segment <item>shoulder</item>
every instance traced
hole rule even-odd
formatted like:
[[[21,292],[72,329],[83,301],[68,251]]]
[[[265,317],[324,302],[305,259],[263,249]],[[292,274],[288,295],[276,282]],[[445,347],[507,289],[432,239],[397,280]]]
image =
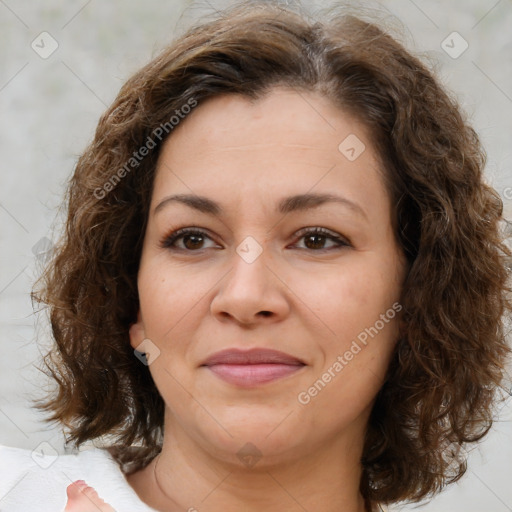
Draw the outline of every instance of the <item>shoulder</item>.
[[[3,476],[10,474],[12,475],[29,471],[33,473],[43,473],[47,475],[51,473],[60,472],[67,470],[71,471],[71,479],[74,470],[84,471],[89,472],[90,469],[99,470],[105,472],[120,472],[114,461],[106,451],[98,449],[91,449],[69,454],[60,454],[49,442],[43,442],[33,450],[15,447],[0,445],[0,470]]]
[[[7,512],[26,509],[53,512],[64,509],[66,502],[66,487],[76,480],[84,480],[95,489],[105,501],[120,510],[129,506],[131,510],[144,511],[151,510],[142,504],[114,460],[105,450],[94,448],[71,454],[60,454],[48,443],[41,443],[35,451],[0,445],[0,510]]]

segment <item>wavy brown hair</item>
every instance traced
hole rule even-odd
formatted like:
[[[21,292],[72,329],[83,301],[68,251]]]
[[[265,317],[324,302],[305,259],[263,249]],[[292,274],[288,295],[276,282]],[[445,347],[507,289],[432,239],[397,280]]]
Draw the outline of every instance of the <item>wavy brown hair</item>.
[[[225,94],[237,94],[257,100],[275,86],[287,86],[299,92],[317,91],[364,124],[379,155],[393,207],[392,216],[396,235],[410,265],[401,296],[404,328],[369,421],[363,454],[361,490],[368,503],[419,500],[433,494],[465,472],[464,445],[481,439],[490,428],[508,351],[505,329],[512,307],[506,260],[511,255],[500,229],[503,201],[483,180],[484,154],[475,131],[466,122],[455,100],[448,96],[430,71],[382,28],[353,15],[332,11],[320,21],[296,10],[266,3],[248,2],[223,12],[221,17],[192,28],[128,80],[100,120],[93,141],[79,159],[66,191],[67,217],[64,234],[57,244],[53,257],[31,294],[36,301],[47,304],[55,344],[44,360],[47,373],[57,381],[56,391],[37,405],[66,427],[68,441],[77,445],[107,435],[109,450],[127,474],[144,467],[161,450],[164,405],[147,368],[135,357],[127,333],[138,312],[137,274],[157,161],[164,137],[145,157],[125,170],[135,152],[184,105]],[[123,177],[111,186],[114,173],[124,167]]]

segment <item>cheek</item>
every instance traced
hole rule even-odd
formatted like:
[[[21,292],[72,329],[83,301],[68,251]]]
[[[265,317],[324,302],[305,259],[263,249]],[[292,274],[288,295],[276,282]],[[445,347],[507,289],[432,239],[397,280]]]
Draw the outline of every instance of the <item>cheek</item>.
[[[185,318],[190,320],[206,307],[205,296],[212,283],[209,274],[204,272],[198,272],[192,273],[171,265],[162,258],[155,258],[150,262],[141,266],[138,281],[139,296],[148,337],[152,336],[160,340],[165,339],[167,335],[179,325],[183,327],[188,322],[184,322]]]
[[[332,320],[337,337],[326,338],[322,341],[325,358],[314,370],[296,398],[301,410],[301,417],[304,421],[304,428],[308,423],[321,431],[337,431],[341,425],[348,425],[370,408],[376,395],[383,385],[397,336],[397,314],[391,303],[387,308],[371,307],[350,314],[352,305],[348,303],[346,309],[342,311],[338,310],[338,316]],[[381,320],[381,313],[387,321]]]
[[[347,410],[369,404],[383,383],[389,362],[397,337],[398,314],[401,308],[398,302],[400,286],[393,276],[395,267],[391,264],[387,266],[372,254],[357,261],[353,260],[345,266],[329,276],[324,276],[323,280],[308,278],[310,289],[308,304],[315,305],[315,314],[329,330],[325,329],[326,335],[316,339],[324,355],[314,373],[310,390],[304,390],[308,395],[305,399],[327,407],[337,404]],[[310,286],[316,280],[316,286]],[[352,399],[358,397],[357,403]]]
[[[382,264],[373,254],[363,255],[357,255],[327,272],[321,273],[304,273],[296,279],[296,283],[302,283],[302,288],[298,294],[302,298],[304,303],[322,322],[331,342],[335,337],[340,347],[346,342],[356,336],[366,328],[372,326],[380,316],[386,312],[398,298],[398,287],[396,281],[392,280],[394,269],[390,267],[384,269]]]

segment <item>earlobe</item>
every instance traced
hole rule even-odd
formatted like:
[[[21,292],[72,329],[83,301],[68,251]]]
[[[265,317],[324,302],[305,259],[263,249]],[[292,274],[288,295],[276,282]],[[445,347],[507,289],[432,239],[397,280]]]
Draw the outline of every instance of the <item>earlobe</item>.
[[[132,324],[129,329],[130,345],[135,349],[140,346],[140,345],[146,337],[145,334],[145,330],[140,311],[140,308],[137,314],[137,322]]]

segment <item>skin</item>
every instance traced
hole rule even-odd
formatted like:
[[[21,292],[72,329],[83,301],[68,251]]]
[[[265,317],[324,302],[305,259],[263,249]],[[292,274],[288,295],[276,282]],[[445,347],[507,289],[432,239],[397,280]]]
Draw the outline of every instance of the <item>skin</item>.
[[[296,397],[313,385],[350,347],[354,339],[399,300],[406,264],[392,230],[390,200],[382,179],[380,166],[364,126],[317,93],[299,93],[286,88],[275,88],[256,102],[233,94],[201,102],[164,143],[158,164],[138,278],[140,309],[137,322],[130,329],[131,346],[149,351],[149,370],[166,405],[163,451],[149,466],[127,478],[142,500],[157,510],[243,511],[298,511],[311,510],[361,512],[365,507],[359,488],[364,433],[375,396],[382,385],[398,332],[398,315],[381,329],[306,406]],[[212,353],[231,347],[245,348],[260,347],[278,349],[301,359],[307,364],[296,373],[248,390],[225,382],[201,365]],[[341,203],[331,202],[283,214],[275,210],[282,198],[306,193],[331,193],[350,199],[365,212],[361,214]],[[155,206],[171,194],[197,194],[218,202],[224,213],[216,217],[175,201],[154,212]],[[203,239],[178,238],[174,248],[162,247],[160,242],[172,231],[187,226],[207,231]],[[299,230],[321,226],[351,242],[341,248],[327,236],[317,244]],[[352,162],[337,148],[349,134],[355,134],[367,148]],[[263,249],[255,261],[248,263],[235,250],[250,235]],[[237,454],[249,442],[261,457],[254,465],[243,462]]]
[[[67,487],[67,503],[64,512],[116,512],[113,508],[102,500],[94,489],[86,484],[85,482],[80,480],[73,483]]]

